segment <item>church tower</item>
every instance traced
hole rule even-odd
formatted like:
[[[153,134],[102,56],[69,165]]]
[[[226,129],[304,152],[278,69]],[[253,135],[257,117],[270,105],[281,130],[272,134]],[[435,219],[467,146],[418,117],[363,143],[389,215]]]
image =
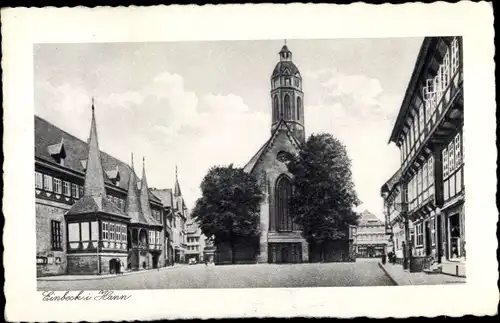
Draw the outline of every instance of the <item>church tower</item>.
[[[280,52],[279,51],[280,60],[277,64],[271,76],[271,91],[272,113],[272,123],[271,132],[274,132],[281,119],[287,122],[296,139],[301,142],[305,142],[304,123],[304,116],[302,84],[302,78],[298,69],[292,60],[292,54],[285,43]]]

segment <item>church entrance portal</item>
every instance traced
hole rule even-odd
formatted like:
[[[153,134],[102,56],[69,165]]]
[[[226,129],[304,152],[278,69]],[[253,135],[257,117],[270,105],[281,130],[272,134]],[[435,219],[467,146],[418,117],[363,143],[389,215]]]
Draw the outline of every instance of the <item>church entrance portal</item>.
[[[301,243],[269,243],[269,253],[268,251],[269,259],[269,263],[298,263],[302,262],[302,254]]]

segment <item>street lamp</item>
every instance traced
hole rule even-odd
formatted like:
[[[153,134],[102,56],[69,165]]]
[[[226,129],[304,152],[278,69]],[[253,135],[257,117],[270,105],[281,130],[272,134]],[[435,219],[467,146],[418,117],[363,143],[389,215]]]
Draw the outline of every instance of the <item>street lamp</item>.
[[[409,222],[408,209],[408,205],[406,197],[406,190],[404,187],[402,182],[400,182],[401,192],[401,198],[399,202],[395,202],[394,205],[395,209],[399,212],[401,217],[404,222],[400,222],[400,228],[404,227],[405,231],[405,239],[406,241],[405,246],[403,249],[403,268],[410,270],[411,266],[412,250],[410,235]]]

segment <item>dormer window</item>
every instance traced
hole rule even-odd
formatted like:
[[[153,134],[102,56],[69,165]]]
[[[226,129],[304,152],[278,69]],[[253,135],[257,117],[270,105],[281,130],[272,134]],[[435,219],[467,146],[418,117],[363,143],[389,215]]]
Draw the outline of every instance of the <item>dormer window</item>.
[[[116,166],[116,168],[112,170],[106,171],[106,174],[109,179],[115,186],[119,186],[120,182],[120,175],[118,166]]]
[[[64,161],[66,157],[66,153],[65,151],[63,139],[62,139],[60,143],[48,146],[48,153],[53,157],[56,162],[57,163],[63,166],[64,166]]]
[[[80,164],[82,167],[84,171],[86,171],[87,161],[88,160],[82,160],[81,159]]]

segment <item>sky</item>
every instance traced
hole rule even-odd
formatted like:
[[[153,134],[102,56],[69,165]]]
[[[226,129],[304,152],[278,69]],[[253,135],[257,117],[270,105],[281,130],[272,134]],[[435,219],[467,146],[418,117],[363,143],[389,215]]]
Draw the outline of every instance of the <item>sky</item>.
[[[278,53],[283,45],[283,40],[251,41],[169,42],[57,44],[35,44],[34,49],[34,74],[35,114],[83,140],[88,139],[91,116],[91,103],[94,96],[100,149],[129,164],[130,154],[134,152],[136,172],[140,173],[144,156],[149,186],[159,188],[173,188],[176,164],[181,188],[186,202],[191,209],[200,195],[199,184],[211,166],[232,164],[243,167],[270,136],[271,115],[270,76],[279,59]],[[362,203],[357,209],[361,211],[366,209],[383,219],[382,201],[379,189],[399,167],[399,151],[388,140],[410,78],[423,38],[375,38],[369,39],[289,40],[287,44],[302,75],[306,134],[325,132],[331,133],[345,144],[351,161],[355,188]]]

